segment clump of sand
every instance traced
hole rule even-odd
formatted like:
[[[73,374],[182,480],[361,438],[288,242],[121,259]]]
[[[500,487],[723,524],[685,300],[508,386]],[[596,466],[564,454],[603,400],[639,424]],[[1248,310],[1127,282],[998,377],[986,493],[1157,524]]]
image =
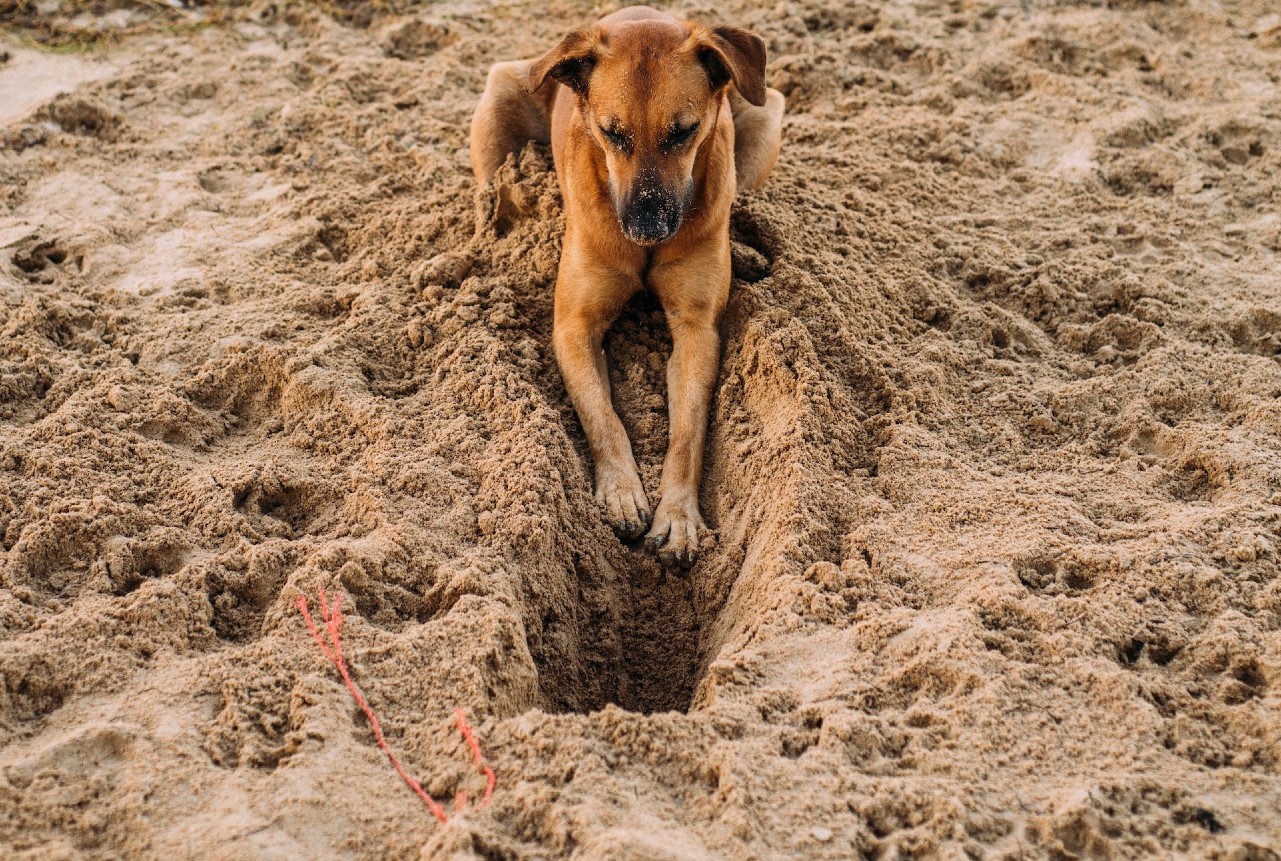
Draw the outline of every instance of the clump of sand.
[[[203,30],[136,36],[89,58],[39,54],[58,93],[23,102],[6,83],[22,47],[0,74],[0,678],[0,843],[7,858],[361,858],[612,859],[1167,857],[1276,860],[1281,849],[1281,157],[1281,43],[1270,2],[747,4],[681,7],[691,16],[752,26],[768,40],[770,83],[789,97],[782,156],[768,185],[735,205],[734,276],[701,505],[717,540],[689,575],[668,573],[601,523],[591,498],[589,457],[550,351],[551,298],[563,219],[548,151],[531,145],[483,191],[470,178],[465,130],[489,62],[534,52],[599,11],[564,3],[492,6],[471,0],[400,12],[258,2]],[[303,628],[294,601],[323,587],[347,593],[345,639],[352,667],[398,753],[437,798],[483,788],[451,717],[466,707],[500,780],[491,805],[439,826],[384,762],[360,713]],[[671,345],[657,303],[640,296],[608,337],[613,388],[648,487],[656,486],[667,434],[663,366]]]

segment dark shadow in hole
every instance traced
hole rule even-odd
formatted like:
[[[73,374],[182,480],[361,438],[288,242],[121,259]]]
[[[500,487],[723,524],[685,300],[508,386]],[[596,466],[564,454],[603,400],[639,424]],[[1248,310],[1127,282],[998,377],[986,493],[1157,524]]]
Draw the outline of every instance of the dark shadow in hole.
[[[696,612],[689,573],[665,572],[652,557],[644,556],[626,577],[631,607],[622,615],[622,672],[615,703],[629,710],[644,713],[671,711],[685,712],[689,710],[697,680],[701,620]]]
[[[611,705],[643,714],[670,711],[687,712],[698,680],[700,629],[703,619],[696,610],[689,572],[666,571],[637,542],[625,552],[627,568],[621,571],[600,556],[575,554],[573,577],[580,587],[574,606],[546,609],[529,646],[538,668],[541,697],[547,710],[559,713],[590,713]]]
[[[765,279],[772,271],[778,245],[778,239],[770,225],[757,218],[748,208],[736,207],[731,212],[730,232],[731,236],[731,261],[733,277],[745,282],[753,283]]]

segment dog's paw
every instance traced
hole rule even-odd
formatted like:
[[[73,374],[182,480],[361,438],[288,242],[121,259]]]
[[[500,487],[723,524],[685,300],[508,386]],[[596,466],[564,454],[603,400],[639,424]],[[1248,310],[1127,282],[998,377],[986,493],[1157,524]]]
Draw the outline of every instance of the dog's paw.
[[[631,540],[641,535],[651,522],[651,510],[639,476],[632,470],[598,470],[595,497],[602,508],[607,521],[618,533]]]
[[[696,561],[700,547],[699,531],[707,529],[698,508],[696,495],[690,494],[675,495],[670,494],[663,497],[654,516],[654,525],[645,538],[646,547],[653,551],[664,566],[675,566],[688,567]]]

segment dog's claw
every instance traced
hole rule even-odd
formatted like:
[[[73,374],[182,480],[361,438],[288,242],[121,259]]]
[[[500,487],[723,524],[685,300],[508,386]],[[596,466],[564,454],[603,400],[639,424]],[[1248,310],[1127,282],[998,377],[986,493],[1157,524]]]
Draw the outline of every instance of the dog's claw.
[[[697,507],[696,498],[691,496],[681,501],[672,501],[665,498],[660,504],[654,516],[654,525],[646,537],[645,545],[648,550],[655,552],[660,563],[666,567],[689,567],[697,560],[699,552],[699,529],[706,528]]]
[[[684,550],[678,551],[659,551],[657,555],[661,565],[668,568],[673,568],[677,567],[688,568],[696,561],[697,555],[696,551]]]
[[[639,478],[633,469],[630,473],[623,471],[598,473],[596,499],[602,507],[607,522],[624,538],[635,539],[645,532],[651,518],[649,505]]]

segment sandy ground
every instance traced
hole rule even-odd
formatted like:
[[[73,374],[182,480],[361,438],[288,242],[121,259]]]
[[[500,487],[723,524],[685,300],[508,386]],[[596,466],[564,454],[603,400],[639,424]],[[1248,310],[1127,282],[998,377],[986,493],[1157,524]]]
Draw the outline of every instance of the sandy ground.
[[[0,91],[0,854],[9,859],[545,859],[1158,858],[1278,860],[1281,847],[1281,20],[1270,0],[704,4],[679,10],[756,28],[770,45],[769,81],[790,100],[782,156],[770,183],[734,208],[735,272],[701,506],[717,535],[690,574],[664,574],[641,548],[620,543],[593,509],[588,453],[550,352],[551,296],[563,217],[547,150],[531,146],[479,192],[466,165],[466,127],[489,62],[539,53],[601,6],[468,2],[328,16],[310,7],[257,1],[216,27],[132,36],[90,54],[50,54],[5,36]],[[321,588],[342,589],[352,669],[410,770],[442,801],[483,787],[451,719],[465,707],[499,776],[492,804],[439,825],[389,768],[357,708],[305,632],[294,603]],[[652,494],[666,441],[663,364],[671,344],[657,303],[638,298],[609,336],[614,391]]]

